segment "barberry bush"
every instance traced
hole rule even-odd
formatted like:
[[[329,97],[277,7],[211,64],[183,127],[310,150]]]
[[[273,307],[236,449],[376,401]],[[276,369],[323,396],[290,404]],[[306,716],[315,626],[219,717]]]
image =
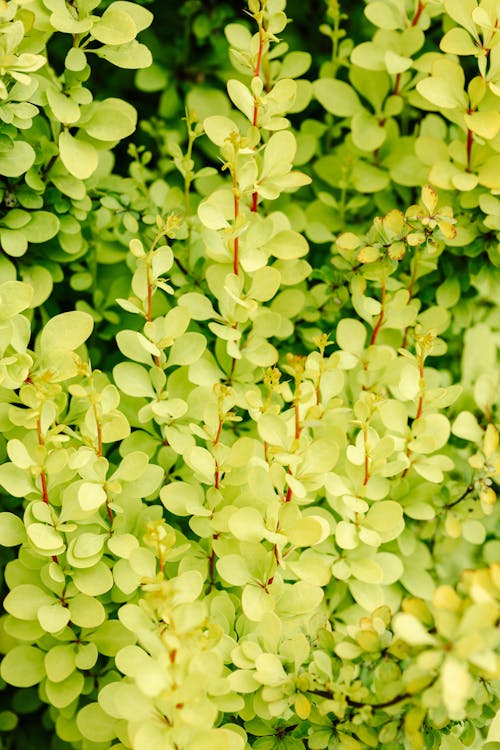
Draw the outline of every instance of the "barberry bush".
[[[496,0],[375,0],[305,4],[282,0],[171,3],[86,0],[0,0],[0,491],[0,534],[4,613],[0,620],[0,747],[4,750],[354,750],[500,749],[500,518],[495,496],[500,483],[498,346],[500,339],[500,10]]]

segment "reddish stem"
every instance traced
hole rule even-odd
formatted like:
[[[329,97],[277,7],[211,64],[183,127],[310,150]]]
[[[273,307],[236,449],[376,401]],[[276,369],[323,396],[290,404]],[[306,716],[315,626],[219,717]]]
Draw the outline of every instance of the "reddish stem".
[[[259,77],[260,75],[262,60],[264,43],[262,27],[259,27],[259,46],[256,64],[254,71],[254,77]],[[253,127],[257,127],[259,110],[259,106],[257,97],[254,97],[254,105],[252,123]],[[251,211],[256,213],[258,204],[258,191],[253,191],[252,198]]]
[[[363,438],[365,455],[364,462],[364,477],[363,486],[366,486],[370,478],[369,467],[368,443],[367,436],[367,429],[365,428],[363,432]]]
[[[421,390],[418,403],[416,415],[414,421],[418,420],[422,416],[423,410],[424,398],[422,390]],[[419,376],[421,381],[423,381],[424,375],[424,365],[422,360],[419,364]],[[402,475],[403,479],[407,475],[409,468],[408,466],[403,472]],[[406,456],[409,458],[411,454],[411,450],[409,447],[406,452]]]
[[[44,470],[42,470],[40,474],[42,489],[42,496],[43,502],[47,505],[49,505],[48,491],[47,484],[47,478]]]
[[[47,478],[44,470],[42,470],[40,474],[42,489],[42,497],[43,501],[46,505],[50,505],[48,495]],[[59,565],[58,555],[53,554],[51,557],[52,561]]]
[[[110,526],[112,527],[114,519],[113,513],[109,505],[109,501],[107,497],[106,498],[106,510],[109,522],[110,522]]]
[[[411,26],[416,26],[425,8],[425,6],[422,0],[419,0],[418,6],[414,17],[411,23]]]
[[[395,96],[399,95],[399,90],[401,82],[401,75],[402,74],[398,73],[395,78],[394,86],[393,91],[393,95]]]
[[[259,77],[260,75],[264,43],[263,34],[262,28],[259,28],[259,47],[258,52],[257,59],[254,71],[254,77]],[[253,118],[252,122],[253,126],[257,126],[258,117],[258,113],[259,107],[257,97],[254,97],[254,103]]]
[[[473,134],[471,129],[467,129],[467,142],[466,146],[467,164],[467,171],[470,171],[471,163],[471,157],[473,141]]]
[[[299,404],[299,400],[300,399],[296,398],[294,403],[295,423],[295,438],[297,441],[300,437],[301,431],[300,421]]]

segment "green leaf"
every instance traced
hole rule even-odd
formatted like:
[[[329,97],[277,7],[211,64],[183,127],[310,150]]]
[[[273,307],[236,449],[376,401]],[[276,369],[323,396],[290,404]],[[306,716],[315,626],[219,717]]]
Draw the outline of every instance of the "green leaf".
[[[27,534],[30,541],[39,551],[45,554],[60,554],[65,548],[64,540],[61,534],[52,526],[46,523],[32,523],[27,526]]]
[[[42,330],[39,340],[39,344],[41,351],[45,354],[55,350],[63,349],[70,351],[74,351],[82,345],[89,337],[92,332],[94,324],[93,318],[87,312],[75,311],[71,311],[56,315],[48,321]]]
[[[230,554],[219,559],[216,564],[217,570],[220,576],[229,584],[235,586],[243,586],[253,579],[246,562],[241,556],[234,554]]]
[[[354,557],[349,560],[349,567],[350,565],[352,575],[361,582],[369,584],[377,584],[382,582],[384,577],[382,567],[378,564],[376,560],[368,557]]]
[[[36,620],[39,608],[53,602],[52,596],[37,586],[30,584],[21,584],[12,589],[5,598],[4,603],[5,610],[18,619],[23,620]]]
[[[120,140],[132,134],[136,128],[137,120],[137,112],[134,107],[121,99],[113,98],[109,98],[94,104],[90,116],[79,124],[91,137],[101,141],[112,142]]]
[[[76,625],[83,628],[95,628],[101,625],[106,620],[106,612],[101,602],[94,598],[83,594],[78,594],[69,600],[68,606],[72,622]]]
[[[135,39],[137,32],[137,28],[134,21],[131,17],[124,9],[117,7],[117,3],[112,3],[98,20],[94,22],[90,32],[92,37],[104,44],[115,45],[125,44]]]
[[[69,70],[73,72],[78,72],[83,71],[87,64],[87,58],[85,54],[84,50],[78,47],[71,47],[68,52],[65,59],[65,67]]]
[[[289,586],[287,586],[280,599],[278,605],[280,613],[283,617],[295,617],[310,613],[317,609],[321,603],[324,595],[323,591],[319,586],[311,584],[305,581],[299,581]]]
[[[106,620],[92,633],[88,637],[89,641],[95,644],[100,653],[106,656],[114,657],[120,650],[126,646],[134,644],[136,640],[136,636],[120,622],[117,620]]]
[[[90,596],[99,596],[109,591],[113,585],[113,576],[111,571],[107,565],[103,562],[99,561],[94,565],[85,569],[78,569],[73,572],[73,582],[79,591]]]
[[[29,242],[36,243],[43,243],[54,237],[58,233],[60,226],[60,220],[55,214],[47,211],[37,211],[30,214],[30,221],[27,226],[23,229],[25,235]]]
[[[15,647],[6,654],[1,662],[0,672],[2,679],[6,682],[16,687],[24,688],[33,686],[41,682],[45,675],[44,652],[34,646],[24,645],[20,645]]]
[[[310,67],[312,62],[312,56],[308,52],[298,51],[289,52],[284,58],[279,73],[279,78],[298,78],[306,73]]]
[[[500,113],[495,110],[483,110],[481,111],[477,111],[470,114],[466,113],[464,116],[464,121],[468,128],[482,138],[489,140],[494,139],[500,129]],[[496,163],[498,166],[498,161]]]
[[[289,260],[300,258],[308,253],[309,247],[306,239],[300,234],[293,230],[283,230],[279,232],[270,240],[265,244],[264,249],[270,254],[280,259]]]
[[[447,14],[459,25],[463,27],[473,34],[476,32],[475,26],[471,16],[477,5],[477,0],[445,0],[444,5]]]
[[[74,645],[61,644],[53,647],[45,654],[45,668],[47,673],[47,677],[53,682],[60,682],[64,680],[75,670],[76,666],[75,660],[76,652]]]
[[[248,87],[242,82],[238,80],[232,79],[227,82],[227,90],[229,95],[235,106],[244,113],[251,123],[253,121],[254,105],[254,98]]]
[[[381,0],[377,0],[374,2],[369,2],[364,11],[365,15],[372,24],[382,29],[391,30],[401,29],[403,27],[402,16],[397,11],[396,7],[392,3],[384,2]]]
[[[169,483],[160,490],[160,497],[163,504],[171,513],[182,516],[195,515],[199,515],[203,510],[203,505],[204,495],[200,486],[189,484],[185,482],[174,481]],[[209,514],[208,509],[205,513]]]
[[[187,308],[190,317],[194,320],[208,320],[216,316],[216,313],[210,300],[202,294],[194,292],[190,292],[180,296],[178,300],[179,305]]]
[[[357,93],[350,85],[342,81],[331,78],[322,78],[314,82],[313,89],[315,96],[325,109],[332,114],[342,117],[350,117],[363,109]]]
[[[367,331],[364,325],[358,320],[351,318],[343,318],[337,326],[336,333],[336,340],[340,348],[345,351],[355,354],[359,356],[363,351],[367,336]]]
[[[352,176],[352,182],[355,189],[362,193],[373,193],[378,192],[386,188],[390,181],[388,173],[372,165],[362,161],[358,161],[353,165]]]
[[[25,497],[33,492],[35,488],[31,478],[24,469],[18,467],[11,463],[5,463],[0,466],[0,483],[9,494],[15,497]]]
[[[81,693],[84,683],[84,676],[79,671],[75,671],[64,680],[60,682],[53,682],[47,679],[44,684],[44,689],[47,695],[49,702],[56,708],[60,709],[70,705]]]
[[[206,348],[206,339],[202,334],[193,332],[188,332],[176,339],[171,347],[168,359],[168,366],[178,365],[179,366],[191,365],[199,360]]]
[[[272,612],[275,606],[274,600],[269,593],[259,586],[249,584],[245,586],[241,595],[241,606],[244,614],[251,622],[261,622],[268,613]],[[227,577],[227,575],[222,577]]]
[[[215,144],[220,147],[223,147],[225,141],[230,138],[232,133],[239,135],[238,127],[230,118],[220,115],[214,115],[207,118],[203,121],[203,127],[208,138]]]
[[[96,149],[92,144],[71,135],[66,129],[60,133],[58,143],[60,156],[64,165],[70,174],[79,179],[86,179],[94,173],[98,164],[98,155]]]
[[[465,110],[467,106],[467,98],[464,90],[454,78],[448,79],[438,76],[432,76],[422,80],[417,83],[417,89],[420,94],[438,108],[447,109],[461,109]]]
[[[115,366],[113,370],[113,376],[116,384],[120,390],[128,395],[136,397],[155,398],[155,393],[149,375],[146,369],[139,364],[122,362]]]
[[[445,53],[460,55],[471,55],[475,56],[478,52],[478,48],[469,33],[463,28],[456,27],[449,30],[442,38],[440,43],[440,47]]]
[[[288,172],[294,159],[296,151],[296,140],[294,135],[290,131],[284,130],[273,134],[267,143],[264,150],[262,174],[261,175],[261,180],[272,179],[273,177],[282,175]]]
[[[32,304],[33,294],[33,288],[28,284],[18,281],[5,281],[0,286],[0,317],[4,319],[12,318],[19,313],[28,308]]]
[[[388,72],[392,75],[398,75],[407,70],[412,66],[413,62],[412,58],[400,55],[391,50],[387,50],[384,56],[385,66]]]
[[[122,12],[126,12],[133,20],[135,24],[137,32],[138,33],[144,30],[150,26],[154,18],[153,13],[135,2],[131,2],[127,0],[114,0],[112,6],[113,8]]]
[[[14,141],[7,151],[0,151],[0,174],[5,177],[19,177],[30,169],[34,163],[36,157],[36,153],[30,144],[22,140]]]
[[[117,737],[115,723],[104,711],[100,705],[94,702],[86,705],[79,711],[76,717],[76,724],[83,737],[94,743],[106,743]]]
[[[23,543],[26,538],[26,533],[24,525],[21,519],[12,513],[8,512],[2,512],[0,515],[0,545],[8,547],[15,546]]]
[[[247,507],[238,509],[229,519],[228,523],[229,529],[236,539],[249,542],[259,542],[266,535],[266,530],[262,516],[256,508]]]
[[[480,168],[478,174],[480,184],[484,185],[484,186],[493,190],[497,190],[500,189],[500,175],[499,171],[500,167],[500,155],[494,155],[487,160]]]
[[[356,113],[353,117],[351,125],[352,131],[352,137],[354,145],[361,150],[370,152],[379,149],[386,139],[386,132],[383,126],[380,125],[378,119],[365,110]]]
[[[490,724],[487,736],[487,742],[500,742],[500,709],[499,709]]]
[[[158,356],[160,353],[159,349],[153,344],[142,334],[136,331],[128,330],[120,330],[116,336],[116,340],[119,348],[123,355],[128,358],[151,366],[153,365],[152,355],[156,354]]]
[[[28,242],[23,230],[11,230],[0,228],[0,239],[4,252],[13,257],[20,257],[25,254],[28,247]]]
[[[62,124],[67,125],[75,123],[80,119],[80,108],[77,102],[64,94],[52,88],[48,88],[46,94],[49,105],[54,115]]]
[[[125,45],[113,46],[104,46],[94,52],[96,55],[121,68],[135,70],[149,67],[153,62],[152,54],[147,46],[134,40]]]
[[[0,732],[12,732],[18,725],[18,717],[14,712],[7,710],[2,710],[0,713]]]

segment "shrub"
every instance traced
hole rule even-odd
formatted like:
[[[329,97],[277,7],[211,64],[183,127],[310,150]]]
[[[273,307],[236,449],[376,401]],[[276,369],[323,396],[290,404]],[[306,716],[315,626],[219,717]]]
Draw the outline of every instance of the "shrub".
[[[288,22],[284,0],[249,0],[247,9],[185,3],[175,12],[186,33],[168,21],[174,10],[132,2],[88,0],[13,0],[0,6],[2,45],[0,277],[2,450],[0,531],[6,588],[0,628],[3,747],[90,750],[308,750],[497,748],[500,744],[499,693],[500,546],[495,488],[500,482],[497,393],[500,140],[497,8],[494,2],[375,0],[356,4],[349,17],[331,0],[316,33]],[[137,112],[127,98],[145,106],[141,129],[126,153],[120,142],[135,131]],[[110,74],[109,64],[137,72],[132,94],[129,74]]]

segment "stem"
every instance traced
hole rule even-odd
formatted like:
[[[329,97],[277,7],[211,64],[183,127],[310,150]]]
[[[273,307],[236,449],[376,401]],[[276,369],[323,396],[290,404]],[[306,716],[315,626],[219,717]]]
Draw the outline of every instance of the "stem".
[[[387,701],[379,703],[372,703],[356,701],[351,699],[347,696],[344,696],[346,702],[350,707],[363,709],[361,708],[369,707],[378,709],[393,706],[400,702],[413,698],[414,696],[408,693],[396,696],[395,697]],[[329,699],[333,698],[333,693],[325,690],[307,690],[308,693]]]
[[[425,4],[420,0],[419,0],[417,9],[411,24],[412,27],[416,26],[425,8]]]
[[[42,470],[40,474],[41,483],[42,487],[42,496],[43,502],[47,505],[49,505],[48,491],[47,482],[47,478],[44,470]]]
[[[106,504],[106,510],[109,522],[110,522],[110,526],[112,527],[114,520],[113,512],[112,511],[109,505],[109,501],[107,495],[106,497],[106,501],[105,506]],[[112,533],[112,532],[113,531],[109,532]]]
[[[413,257],[412,273],[410,281],[408,288],[409,297],[408,302],[410,302],[413,296],[414,284],[415,286],[419,258],[418,251],[418,246],[415,250],[414,259]],[[404,332],[401,348],[406,348],[409,330],[411,326],[407,326]]]
[[[416,416],[414,421],[418,420],[422,416],[424,400],[424,360],[423,356],[419,363],[419,375],[421,384]],[[409,470],[409,466],[402,472],[402,479],[406,476]],[[405,455],[409,458],[412,452],[410,448],[408,447]]]
[[[234,240],[233,251],[233,271],[236,276],[239,274],[239,237],[235,236]],[[234,208],[235,222],[239,215],[239,198],[236,194],[234,197]]]
[[[376,341],[378,335],[384,319],[384,306],[386,290],[385,285],[385,279],[382,284],[381,309],[379,316],[371,337],[370,341],[370,345],[374,345]]]
[[[368,443],[368,438],[367,427],[365,426],[363,430],[363,440],[365,456],[364,459],[364,477],[363,486],[366,486],[368,482],[370,477],[369,466]]]
[[[455,506],[456,505],[468,496],[475,489],[473,485],[469,485],[464,491],[457,499],[450,503],[444,506],[446,508],[444,509],[449,509]]]
[[[151,260],[150,262],[151,255],[154,250],[157,243],[162,235],[158,234],[155,238],[151,247],[150,252],[146,259],[147,279],[147,299],[145,316],[147,322],[152,322],[152,308],[153,286],[153,282],[151,270]],[[160,368],[161,366],[158,355],[153,355],[153,360],[156,366]]]
[[[398,73],[395,78],[394,86],[393,91],[393,95],[395,96],[399,95],[399,90],[401,82],[401,73]]]
[[[48,506],[50,506],[49,498],[48,493],[48,485],[47,476],[43,467],[40,472],[40,478],[42,490],[42,499],[44,503]],[[43,435],[40,416],[38,416],[37,421],[37,426],[38,442],[41,447],[45,446],[45,440]],[[59,565],[58,556],[54,554],[51,557],[52,561]]]
[[[422,359],[419,365],[419,374],[421,382],[421,387],[418,404],[417,411],[415,419],[417,420],[421,417],[423,409],[424,395],[423,390],[424,382],[423,384],[424,374],[424,364]]]
[[[466,146],[467,164],[467,171],[470,171],[471,163],[471,157],[473,141],[473,134],[470,128],[467,131],[467,142]]]
[[[346,207],[347,189],[346,184],[343,180],[342,183],[339,208],[339,218],[342,228],[345,227]]]
[[[214,579],[215,569],[215,553],[212,547],[208,560],[208,581],[211,589],[214,585],[215,581]]]
[[[152,287],[153,283],[151,270],[151,266],[148,258],[146,262],[147,274],[147,300],[146,313],[145,317],[147,322],[152,322],[152,300],[153,292]]]
[[[96,453],[100,458],[103,454],[102,425],[97,412],[97,407],[95,403],[93,403],[92,406],[94,416],[96,423],[97,442],[97,446]]]
[[[184,182],[184,200],[185,204],[186,216],[190,216],[190,191],[192,171],[186,171]],[[189,161],[192,159],[192,152],[194,140],[192,134],[191,129],[188,122],[188,144],[186,154],[186,160]]]
[[[300,393],[298,398],[297,395],[294,401],[295,428],[295,438],[297,441],[300,437],[301,431],[300,420],[299,405],[299,401]]]
[[[260,77],[261,66],[262,60],[264,41],[263,31],[262,26],[259,26],[259,46],[256,64],[254,71],[254,77]],[[254,97],[254,105],[252,125],[256,127],[257,126],[259,105],[258,102],[257,97]]]
[[[254,77],[260,77],[264,43],[264,35],[262,26],[259,22],[259,46],[256,64],[254,71]],[[252,123],[253,127],[257,127],[259,110],[258,98],[254,95],[254,103]],[[251,211],[256,213],[258,204],[258,191],[253,191],[252,198]]]
[[[215,438],[213,442],[213,447],[215,448],[219,442],[223,425],[223,418],[219,416],[219,421],[217,430]],[[216,463],[214,475],[214,483],[215,489],[219,489],[220,481],[220,476],[219,467],[217,463]]]

